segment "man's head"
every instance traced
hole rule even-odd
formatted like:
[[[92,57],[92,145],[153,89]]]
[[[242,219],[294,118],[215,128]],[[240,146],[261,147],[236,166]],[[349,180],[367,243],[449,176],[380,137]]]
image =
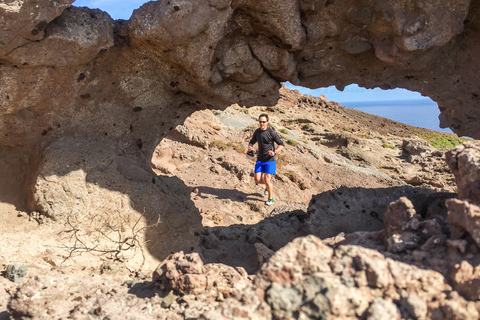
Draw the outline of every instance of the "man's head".
[[[268,126],[268,124],[269,118],[267,114],[261,114],[259,117],[259,123],[261,130],[266,130]]]

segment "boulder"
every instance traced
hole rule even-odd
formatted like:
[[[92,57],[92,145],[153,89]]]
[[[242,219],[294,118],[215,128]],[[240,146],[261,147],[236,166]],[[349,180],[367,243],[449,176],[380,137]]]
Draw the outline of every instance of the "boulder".
[[[154,272],[152,280],[156,287],[163,291],[167,291],[173,290],[176,294],[183,295],[195,295],[198,300],[203,299],[221,299],[239,294],[250,282],[244,269],[242,268],[236,268],[220,264],[204,264],[197,253],[185,254],[182,252],[177,252],[166,259],[160,264]]]
[[[477,206],[466,201],[462,201],[457,199],[451,199],[447,201],[448,215],[448,219],[452,224],[453,226],[457,228],[457,232],[452,235],[454,239],[461,236],[466,232],[472,237],[476,244],[476,245],[480,247],[480,208]]]
[[[386,231],[389,236],[396,233],[400,233],[405,229],[404,225],[406,225],[416,213],[413,205],[409,199],[405,197],[401,197],[400,199],[396,201],[389,204],[388,208],[383,217],[383,223],[384,221]]]
[[[446,161],[454,175],[458,190],[458,199],[467,200],[479,204],[480,202],[480,142],[476,141],[472,141],[464,144],[460,145],[446,153]]]

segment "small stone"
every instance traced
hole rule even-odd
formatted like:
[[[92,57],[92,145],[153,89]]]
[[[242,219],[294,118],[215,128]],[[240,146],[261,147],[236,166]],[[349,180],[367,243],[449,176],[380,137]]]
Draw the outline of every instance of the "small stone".
[[[192,192],[194,193],[198,193],[199,192],[198,188],[194,188]]]
[[[355,280],[351,277],[342,277],[341,280],[342,284],[343,284],[348,287],[351,288],[355,287]]]
[[[26,275],[28,270],[26,266],[22,264],[11,264],[7,266],[6,273],[6,277],[11,281],[17,283],[23,283],[25,280]]]
[[[162,299],[161,306],[163,308],[169,308],[174,301],[176,300],[176,296],[173,293],[173,291],[170,291],[168,295]]]
[[[457,250],[461,253],[465,253],[468,243],[465,239],[455,240],[450,239],[448,240],[447,241],[447,246],[452,249]]]
[[[194,198],[194,200],[199,200],[200,198],[197,194]]]
[[[416,212],[412,203],[407,197],[402,197],[396,201],[389,204],[387,211],[384,216],[383,220],[385,224],[385,228],[389,236],[397,233],[403,230],[402,226],[408,222],[416,213]]]
[[[401,317],[400,313],[395,304],[392,302],[379,297],[375,298],[367,311],[367,315],[366,320],[382,320],[389,319],[393,320],[400,319]]]
[[[263,243],[258,242],[254,244],[257,254],[257,258],[258,266],[260,267],[270,259],[270,258],[274,253],[274,251],[265,246]]]

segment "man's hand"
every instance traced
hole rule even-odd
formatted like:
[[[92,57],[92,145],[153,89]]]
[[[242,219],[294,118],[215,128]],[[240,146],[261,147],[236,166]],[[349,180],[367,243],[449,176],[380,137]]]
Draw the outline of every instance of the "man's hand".
[[[253,147],[254,146],[250,145],[248,147],[248,151],[247,149],[248,152],[253,151]]]
[[[275,154],[275,152],[271,150],[268,151],[268,152],[270,156],[274,156]]]

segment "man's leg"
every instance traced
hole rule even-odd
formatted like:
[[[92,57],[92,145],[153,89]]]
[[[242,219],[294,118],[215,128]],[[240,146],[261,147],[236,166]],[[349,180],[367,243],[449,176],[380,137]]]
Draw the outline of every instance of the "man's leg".
[[[264,174],[265,168],[265,164],[259,161],[257,161],[255,165],[254,175],[254,179],[256,184],[265,184]]]
[[[265,182],[264,173],[262,172],[256,172],[254,175],[254,179],[256,184],[265,184]]]
[[[271,182],[271,175],[266,173],[264,175],[264,183],[266,184],[266,188],[268,193],[268,198],[273,198],[273,185],[269,182]]]

